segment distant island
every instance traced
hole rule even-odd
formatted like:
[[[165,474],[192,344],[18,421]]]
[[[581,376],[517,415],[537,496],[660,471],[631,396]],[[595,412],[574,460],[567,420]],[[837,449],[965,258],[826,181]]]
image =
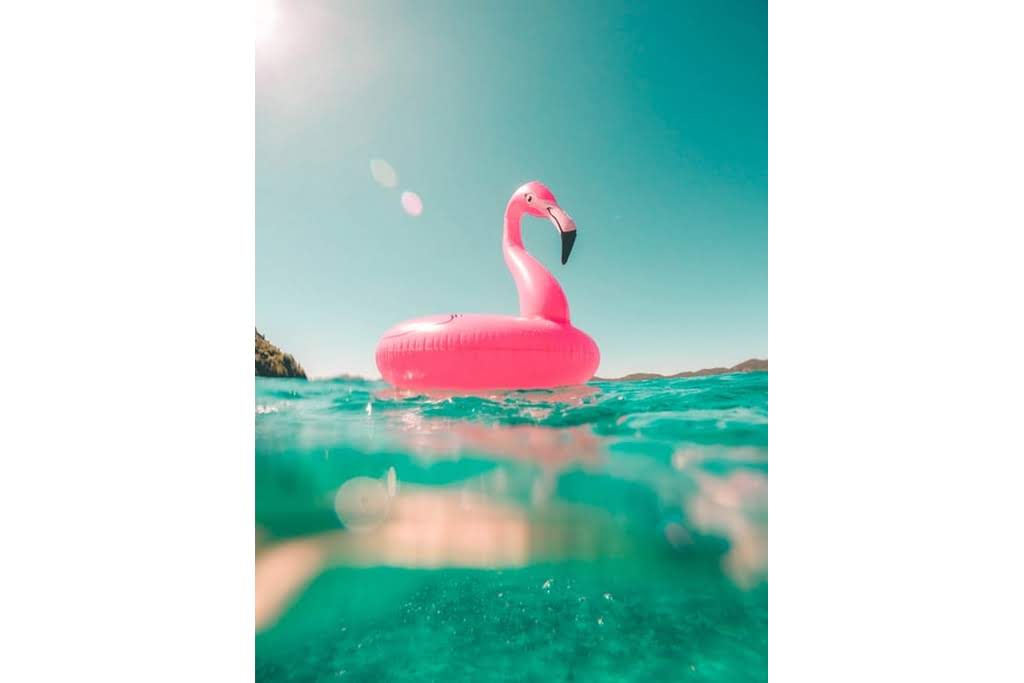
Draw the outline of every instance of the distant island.
[[[306,372],[291,354],[285,353],[271,343],[255,329],[255,375],[263,377],[289,377],[307,379]]]
[[[592,377],[593,381],[638,381],[656,379],[698,377],[746,372],[768,371],[768,359],[750,359],[729,368],[723,367],[710,368],[693,371],[685,371],[670,375],[666,375],[655,373],[634,373],[616,378]]]

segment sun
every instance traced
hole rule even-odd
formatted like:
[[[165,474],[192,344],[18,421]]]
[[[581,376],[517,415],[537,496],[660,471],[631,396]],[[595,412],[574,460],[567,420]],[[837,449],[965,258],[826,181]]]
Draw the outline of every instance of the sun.
[[[260,43],[264,42],[270,38],[272,34],[276,18],[276,9],[274,0],[255,0],[254,5],[255,31],[255,42]]]

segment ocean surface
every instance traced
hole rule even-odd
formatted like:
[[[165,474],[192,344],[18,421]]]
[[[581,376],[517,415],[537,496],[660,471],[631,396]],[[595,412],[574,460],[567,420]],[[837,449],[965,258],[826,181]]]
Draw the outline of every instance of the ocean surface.
[[[768,374],[756,372],[697,378],[595,383],[556,391],[505,392],[478,396],[401,394],[378,382],[355,380],[312,381],[256,378],[256,677],[258,681],[758,681],[767,680],[767,576]]]

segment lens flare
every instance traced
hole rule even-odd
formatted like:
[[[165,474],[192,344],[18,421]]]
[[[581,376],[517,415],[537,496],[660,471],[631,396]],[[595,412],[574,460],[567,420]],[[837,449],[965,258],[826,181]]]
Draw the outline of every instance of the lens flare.
[[[417,216],[421,215],[423,208],[422,200],[416,192],[406,191],[401,194],[401,203],[404,210],[411,216]]]
[[[381,186],[387,188],[392,188],[396,187],[398,180],[397,172],[387,161],[380,159],[375,159],[370,161],[370,169],[373,179]]]

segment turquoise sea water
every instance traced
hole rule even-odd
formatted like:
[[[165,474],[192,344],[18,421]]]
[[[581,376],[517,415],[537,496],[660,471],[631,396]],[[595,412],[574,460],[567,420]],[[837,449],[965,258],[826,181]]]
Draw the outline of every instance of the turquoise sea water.
[[[556,391],[507,392],[481,396],[403,395],[378,382],[256,379],[257,681],[627,681],[631,680],[756,681],[767,679],[767,372],[710,377],[622,383],[602,382]]]

